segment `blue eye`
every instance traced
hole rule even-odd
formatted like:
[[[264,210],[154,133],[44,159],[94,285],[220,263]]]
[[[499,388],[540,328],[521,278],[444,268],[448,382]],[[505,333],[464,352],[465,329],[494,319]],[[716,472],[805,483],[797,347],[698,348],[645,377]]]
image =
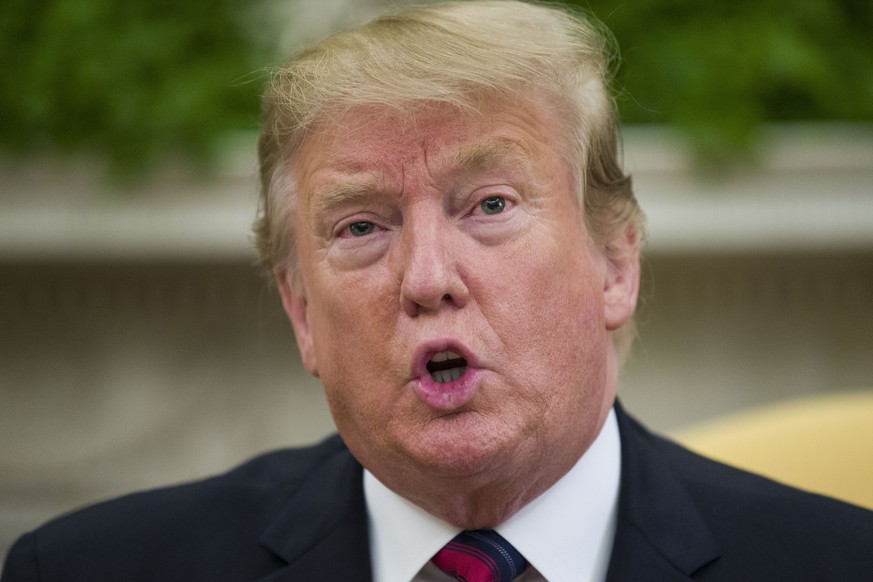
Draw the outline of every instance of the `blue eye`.
[[[495,196],[484,199],[480,204],[480,206],[483,212],[490,215],[497,214],[503,211],[506,206],[506,200],[502,197]]]
[[[348,228],[349,233],[354,237],[360,237],[368,235],[375,231],[375,226],[372,222],[362,221],[360,222],[356,222],[349,225]]]

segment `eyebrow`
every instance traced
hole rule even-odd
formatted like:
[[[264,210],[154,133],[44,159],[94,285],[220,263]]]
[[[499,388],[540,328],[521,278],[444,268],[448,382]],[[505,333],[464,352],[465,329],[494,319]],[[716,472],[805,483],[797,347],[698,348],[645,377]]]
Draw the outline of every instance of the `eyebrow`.
[[[310,213],[317,216],[329,212],[334,209],[371,196],[381,191],[380,180],[375,176],[349,178],[316,192],[316,196],[313,196],[314,201],[311,207]]]
[[[490,168],[502,163],[525,168],[529,166],[529,160],[526,148],[514,140],[503,139],[492,143],[480,143],[464,147],[448,156],[446,168],[451,173],[462,177],[466,173]],[[376,174],[350,177],[316,192],[310,213],[316,216],[331,212],[334,209],[363,199],[372,197],[384,191],[383,182]]]
[[[450,158],[450,167],[457,171],[468,171],[485,169],[501,163],[507,162],[524,167],[528,165],[528,157],[526,148],[514,140],[504,139],[493,143],[474,144],[461,149]]]

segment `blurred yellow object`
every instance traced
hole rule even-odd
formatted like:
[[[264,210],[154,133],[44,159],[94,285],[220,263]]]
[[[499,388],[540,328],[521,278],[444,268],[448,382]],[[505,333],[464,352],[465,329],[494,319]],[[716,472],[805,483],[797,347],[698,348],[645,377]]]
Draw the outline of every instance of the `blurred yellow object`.
[[[780,482],[873,509],[873,390],[858,390],[820,395],[772,404],[697,425],[677,432],[674,437],[687,447],[711,458],[764,475]]]

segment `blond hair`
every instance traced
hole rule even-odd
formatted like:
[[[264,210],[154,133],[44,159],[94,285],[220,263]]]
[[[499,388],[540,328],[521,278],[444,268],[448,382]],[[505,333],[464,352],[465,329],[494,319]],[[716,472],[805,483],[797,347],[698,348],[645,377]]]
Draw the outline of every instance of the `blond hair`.
[[[254,228],[261,264],[269,271],[295,271],[296,261],[291,219],[296,195],[291,163],[302,143],[322,118],[357,105],[381,105],[407,112],[427,103],[445,103],[473,113],[482,100],[502,97],[522,102],[527,94],[544,95],[566,121],[565,154],[576,175],[583,216],[592,239],[609,255],[612,241],[634,226],[642,238],[643,217],[620,163],[615,108],[608,89],[614,52],[610,34],[593,20],[560,8],[511,0],[484,0],[438,4],[382,16],[356,29],[333,35],[297,55],[276,70],[264,98],[264,116],[259,145],[261,204]],[[620,348],[632,338],[631,326],[625,326],[626,341],[617,339]]]

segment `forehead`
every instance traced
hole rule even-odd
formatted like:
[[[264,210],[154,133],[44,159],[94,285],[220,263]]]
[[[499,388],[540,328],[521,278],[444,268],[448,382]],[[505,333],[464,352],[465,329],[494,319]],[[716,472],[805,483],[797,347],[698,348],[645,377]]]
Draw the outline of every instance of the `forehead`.
[[[370,105],[353,107],[333,115],[324,115],[301,146],[295,159],[294,169],[301,186],[327,174],[357,174],[376,171],[388,174],[402,174],[416,166],[425,166],[426,171],[465,169],[482,169],[500,162],[521,165],[536,159],[561,157],[558,146],[560,129],[549,109],[534,102],[508,104],[502,101],[492,101],[473,111],[445,104],[427,104],[403,111],[388,106]]]

